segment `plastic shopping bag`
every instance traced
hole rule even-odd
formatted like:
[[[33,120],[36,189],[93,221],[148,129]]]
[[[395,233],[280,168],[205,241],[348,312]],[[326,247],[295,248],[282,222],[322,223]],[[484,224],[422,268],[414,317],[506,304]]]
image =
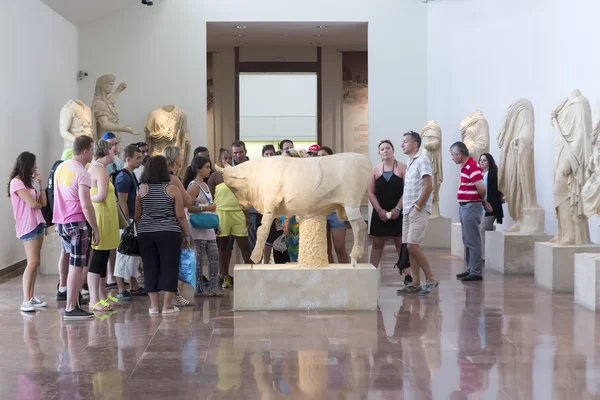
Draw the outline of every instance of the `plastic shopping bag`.
[[[184,282],[192,286],[192,287],[196,287],[196,254],[195,250],[187,248],[182,248],[181,253],[179,271],[179,280]]]

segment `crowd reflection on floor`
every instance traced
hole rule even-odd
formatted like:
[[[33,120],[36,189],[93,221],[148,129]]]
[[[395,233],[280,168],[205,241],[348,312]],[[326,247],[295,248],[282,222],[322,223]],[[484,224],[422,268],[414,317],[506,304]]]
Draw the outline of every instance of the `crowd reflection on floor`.
[[[186,309],[180,315],[149,317],[145,300],[138,300],[115,313],[90,321],[68,322],[61,319],[61,304],[50,301],[49,309],[28,317],[15,311],[20,303],[20,278],[4,279],[0,284],[0,383],[2,398],[39,399],[364,399],[589,399],[600,397],[600,357],[596,351],[599,336],[595,314],[574,305],[571,294],[550,294],[535,288],[532,277],[504,277],[489,272],[485,281],[462,284],[453,278],[463,265],[446,252],[433,251],[428,253],[440,282],[439,292],[424,299],[411,294],[399,297],[395,294],[401,280],[396,270],[383,268],[378,312],[232,312],[231,295],[221,298],[197,298],[195,307]],[[52,299],[55,277],[41,277],[37,292]]]

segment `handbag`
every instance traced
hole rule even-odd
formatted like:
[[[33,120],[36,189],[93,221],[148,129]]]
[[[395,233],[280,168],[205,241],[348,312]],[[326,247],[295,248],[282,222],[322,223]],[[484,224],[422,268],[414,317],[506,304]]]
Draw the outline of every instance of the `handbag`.
[[[219,218],[217,214],[212,212],[201,212],[197,213],[190,214],[190,223],[193,228],[200,229],[219,229]],[[204,195],[207,200],[209,205],[212,204],[210,200],[200,185],[199,185],[194,181],[190,183],[196,184]],[[198,203],[194,203],[194,205],[198,206]]]
[[[401,249],[398,260],[394,267],[398,267],[400,274],[403,274],[403,270],[409,268],[410,268],[409,252],[408,251],[406,242],[401,245]]]
[[[178,280],[187,283],[192,287],[196,287],[196,251],[192,249],[186,248],[181,248],[180,262],[179,267]]]
[[[140,256],[138,241],[134,230],[134,225],[133,223],[124,230],[121,236],[121,240],[118,248],[118,252],[125,255],[132,256]]]

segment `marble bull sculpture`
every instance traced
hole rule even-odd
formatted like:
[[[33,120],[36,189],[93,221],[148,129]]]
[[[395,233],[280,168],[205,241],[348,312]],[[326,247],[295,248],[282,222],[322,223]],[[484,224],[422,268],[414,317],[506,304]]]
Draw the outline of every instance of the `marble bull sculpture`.
[[[353,265],[363,254],[367,230],[367,226],[361,214],[360,208],[362,199],[367,191],[372,165],[368,157],[357,153],[341,153],[325,157],[297,158],[282,156],[268,157],[247,161],[232,167],[216,168],[223,174],[224,182],[236,196],[242,208],[247,209],[253,206],[263,216],[257,234],[257,240],[251,258],[256,264],[260,261],[265,243],[273,220],[280,216],[296,216],[327,215],[335,211],[341,221],[349,221],[353,231],[354,244],[350,255]]]

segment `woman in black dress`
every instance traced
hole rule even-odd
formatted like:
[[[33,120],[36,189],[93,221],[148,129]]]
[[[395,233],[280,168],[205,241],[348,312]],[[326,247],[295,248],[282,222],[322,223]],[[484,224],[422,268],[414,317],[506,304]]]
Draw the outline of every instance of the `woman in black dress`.
[[[372,238],[372,249],[370,263],[376,267],[379,267],[386,239],[390,237],[394,239],[396,249],[399,255],[402,244],[402,199],[406,169],[406,165],[394,159],[394,147],[390,140],[383,140],[378,147],[379,153],[382,158],[382,162],[373,168],[369,185],[369,199],[373,207],[370,229],[370,234]]]

